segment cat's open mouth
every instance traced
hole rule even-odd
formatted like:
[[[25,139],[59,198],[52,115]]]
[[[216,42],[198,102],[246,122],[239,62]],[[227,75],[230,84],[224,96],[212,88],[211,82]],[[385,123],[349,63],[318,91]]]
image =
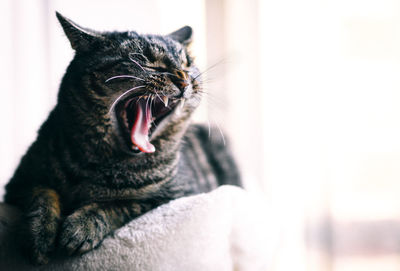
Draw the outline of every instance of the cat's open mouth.
[[[116,114],[120,131],[130,150],[137,152],[151,153],[155,151],[155,147],[150,142],[151,136],[157,128],[157,127],[177,106],[181,107],[184,103],[183,99],[169,98],[165,96],[142,95],[133,97],[123,102],[119,103],[116,109]]]

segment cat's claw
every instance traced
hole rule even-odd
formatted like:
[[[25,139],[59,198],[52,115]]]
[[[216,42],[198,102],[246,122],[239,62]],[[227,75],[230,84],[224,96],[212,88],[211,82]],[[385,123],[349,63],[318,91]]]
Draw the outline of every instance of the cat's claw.
[[[102,232],[97,229],[95,221],[89,218],[84,218],[73,214],[67,218],[64,222],[62,226],[61,231],[59,242],[61,249],[65,250],[69,255],[76,254],[82,254],[87,252],[98,246],[101,242],[104,236],[103,236]]]

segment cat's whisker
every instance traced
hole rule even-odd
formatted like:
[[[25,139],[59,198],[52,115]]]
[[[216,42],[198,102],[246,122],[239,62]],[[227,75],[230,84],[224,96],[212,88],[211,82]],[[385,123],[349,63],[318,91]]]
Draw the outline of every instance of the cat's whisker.
[[[144,54],[140,53],[130,53],[129,56],[134,55],[138,55],[142,57],[146,60],[148,60],[148,59]],[[136,41],[135,42],[136,44]]]
[[[160,100],[161,101],[163,102],[163,98],[162,100],[161,96],[158,96],[160,95],[156,92],[155,94]],[[165,95],[164,97],[166,97]]]
[[[154,102],[154,97],[151,93],[150,98],[151,96],[150,105],[150,112],[152,112],[152,105]],[[153,119],[151,119],[151,123],[153,123]]]
[[[206,97],[208,99],[221,104],[225,104],[226,101],[216,96],[211,94],[212,93],[203,92],[199,94],[203,95],[202,96],[202,97]]]
[[[121,99],[128,94],[135,90],[139,88],[142,88],[146,86],[142,85],[141,86],[137,86],[126,91],[117,98],[112,104],[110,108],[109,112],[110,114],[117,103],[118,103],[120,99]]]
[[[159,91],[161,92],[163,96],[167,96],[163,91]]]
[[[211,93],[200,91],[199,92],[200,96],[206,98],[206,102],[219,107],[225,107],[227,105],[225,100],[223,100],[220,98],[216,96]]]
[[[106,80],[105,79],[105,83],[106,83],[112,80],[119,78],[131,78],[143,81],[147,81],[145,79],[130,75],[119,75],[111,77]]]
[[[142,67],[144,66],[142,66],[135,60],[130,56],[129,55],[129,59],[134,63],[143,71],[146,73],[148,72]]]
[[[154,129],[157,129],[157,125],[156,122],[152,120],[151,124],[154,125]],[[155,98],[156,94],[160,99],[160,97],[156,92],[154,95],[154,100]],[[152,101],[154,104],[154,108],[156,106],[155,103],[157,101],[153,100]],[[155,118],[154,119],[155,121]]]
[[[137,105],[140,101],[140,100],[145,99],[147,99],[148,96],[146,95],[143,95],[139,96],[136,102]]]
[[[199,81],[198,83],[202,85],[206,84],[210,84],[216,82],[215,79],[216,78],[211,78],[207,77],[207,79],[201,79],[200,83]]]
[[[223,141],[224,146],[226,146],[225,136],[224,135],[220,127],[220,126],[217,121],[214,120],[215,123],[219,131]]]
[[[193,79],[194,80],[195,80],[199,77],[203,75],[207,72],[208,72],[225,61],[225,59],[223,59],[221,60],[205,69],[205,70],[196,75]]]
[[[149,106],[149,102],[151,98],[151,96],[150,94],[147,98],[146,104],[145,109],[146,107],[146,116],[147,114],[147,110]],[[151,106],[151,101],[150,104]],[[151,110],[151,107],[150,108]]]

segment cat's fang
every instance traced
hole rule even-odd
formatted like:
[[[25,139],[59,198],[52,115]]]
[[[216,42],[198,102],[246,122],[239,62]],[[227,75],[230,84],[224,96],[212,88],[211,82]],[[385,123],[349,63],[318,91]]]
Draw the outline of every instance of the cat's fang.
[[[163,99],[163,100],[165,107],[168,107],[168,103],[169,101],[168,97],[164,96]]]

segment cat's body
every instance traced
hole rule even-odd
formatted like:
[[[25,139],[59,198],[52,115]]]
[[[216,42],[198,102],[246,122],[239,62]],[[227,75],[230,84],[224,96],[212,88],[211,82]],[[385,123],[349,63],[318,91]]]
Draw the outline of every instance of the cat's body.
[[[199,103],[201,93],[198,70],[193,64],[186,47],[191,37],[191,28],[185,27],[167,36],[139,35],[134,32],[119,32],[101,33],[82,28],[58,14],[59,19],[76,53],[62,81],[57,105],[39,131],[38,137],[27,152],[6,188],[5,201],[21,208],[25,216],[22,232],[26,248],[33,262],[42,264],[48,261],[49,256],[57,247],[70,253],[83,253],[97,246],[105,236],[141,214],[175,198],[209,191],[222,184],[241,185],[235,164],[221,137],[206,127],[190,125],[190,116]]]

